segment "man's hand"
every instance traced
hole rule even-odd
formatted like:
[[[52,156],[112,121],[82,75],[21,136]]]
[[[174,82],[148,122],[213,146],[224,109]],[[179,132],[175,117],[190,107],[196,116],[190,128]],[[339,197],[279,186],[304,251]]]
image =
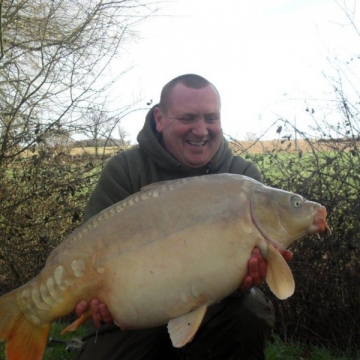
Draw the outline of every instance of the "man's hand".
[[[245,291],[249,289],[254,286],[259,286],[265,280],[267,272],[267,264],[259,249],[259,248],[255,247],[252,252],[248,264],[248,272],[243,281],[240,289]],[[292,252],[288,250],[283,250],[282,254],[285,260],[288,261],[292,260],[293,256]]]
[[[92,313],[93,321],[96,327],[100,327],[102,323],[103,322],[107,323],[111,323],[113,320],[112,316],[106,304],[103,303],[99,300],[95,298],[91,301],[90,305]],[[80,301],[77,305],[75,309],[75,312],[77,315],[79,317],[87,312],[89,308],[89,304],[85,301]]]

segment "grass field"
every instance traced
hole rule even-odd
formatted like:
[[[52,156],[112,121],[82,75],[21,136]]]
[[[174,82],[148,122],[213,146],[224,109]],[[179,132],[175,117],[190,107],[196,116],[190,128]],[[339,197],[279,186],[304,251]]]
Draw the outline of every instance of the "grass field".
[[[309,141],[302,139],[293,140],[273,139],[275,140],[258,141],[254,140],[250,141],[230,141],[230,145],[235,152],[243,151],[252,154],[270,153],[275,150],[282,150],[290,152],[297,152],[301,151],[305,153],[310,152],[315,148],[319,150],[320,149],[324,151],[331,151],[335,147],[345,143],[340,142],[336,143],[328,142]],[[120,151],[130,148],[131,146],[120,147],[116,146],[110,146],[105,148],[99,148],[98,151],[99,155],[104,154],[114,154]],[[93,155],[95,152],[95,147],[76,147],[71,150],[71,155],[78,155],[89,154]],[[360,146],[360,142],[356,145]]]
[[[235,153],[240,154],[244,153],[252,155],[256,154],[271,153],[275,150],[279,151],[294,152],[310,152],[314,149],[325,151],[330,151],[336,147],[346,145],[346,143],[338,142],[320,142],[315,140],[309,141],[303,139],[291,140],[286,140],[279,138],[279,139],[260,141],[261,140],[241,141],[229,141],[231,147]],[[138,145],[129,145],[125,146],[116,146],[98,147],[98,156],[112,155]],[[95,147],[72,147],[70,151],[70,155],[74,156],[95,155]],[[29,151],[24,151],[23,156],[32,156],[37,154],[37,149],[35,152]],[[355,143],[360,147],[360,142]]]

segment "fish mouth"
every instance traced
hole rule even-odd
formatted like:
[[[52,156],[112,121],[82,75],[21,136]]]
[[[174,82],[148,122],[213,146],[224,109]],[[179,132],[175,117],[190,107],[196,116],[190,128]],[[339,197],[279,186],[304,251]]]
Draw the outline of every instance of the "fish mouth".
[[[325,207],[324,206],[320,206],[317,211],[314,217],[314,220],[311,229],[310,233],[317,232],[324,232],[325,230],[329,231],[330,235],[332,233],[331,229],[328,225],[326,221],[327,211]]]

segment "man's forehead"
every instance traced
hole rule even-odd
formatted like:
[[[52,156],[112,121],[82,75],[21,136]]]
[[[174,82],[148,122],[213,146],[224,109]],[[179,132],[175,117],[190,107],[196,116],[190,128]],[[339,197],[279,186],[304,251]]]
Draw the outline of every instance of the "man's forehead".
[[[215,88],[211,85],[206,86],[198,89],[188,87],[182,84],[177,84],[174,88],[171,94],[170,99],[170,110],[191,113],[220,113],[220,98]]]

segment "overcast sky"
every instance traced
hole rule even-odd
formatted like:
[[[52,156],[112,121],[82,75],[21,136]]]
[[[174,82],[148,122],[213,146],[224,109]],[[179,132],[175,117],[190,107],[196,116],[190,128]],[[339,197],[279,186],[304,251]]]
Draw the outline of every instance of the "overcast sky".
[[[351,58],[359,47],[359,38],[348,24],[344,14],[334,0],[225,0],[221,1],[201,0],[179,0],[162,3],[162,8],[155,17],[148,19],[137,28],[141,38],[130,46],[121,66],[128,61],[135,66],[123,80],[119,92],[135,98],[140,95],[146,99],[152,99],[157,102],[163,85],[174,77],[186,73],[196,73],[207,78],[218,88],[222,99],[222,120],[224,132],[240,139],[244,139],[247,133],[255,133],[259,136],[280,116],[296,120],[298,126],[307,126],[310,119],[305,109],[309,99],[321,99],[329,89],[323,73],[331,75],[332,70],[328,58],[332,59],[336,56],[345,61]],[[130,135],[133,143],[144,122],[145,110],[125,118],[122,125]],[[268,132],[267,137],[276,136],[275,130]],[[347,1],[349,6],[353,1]]]

